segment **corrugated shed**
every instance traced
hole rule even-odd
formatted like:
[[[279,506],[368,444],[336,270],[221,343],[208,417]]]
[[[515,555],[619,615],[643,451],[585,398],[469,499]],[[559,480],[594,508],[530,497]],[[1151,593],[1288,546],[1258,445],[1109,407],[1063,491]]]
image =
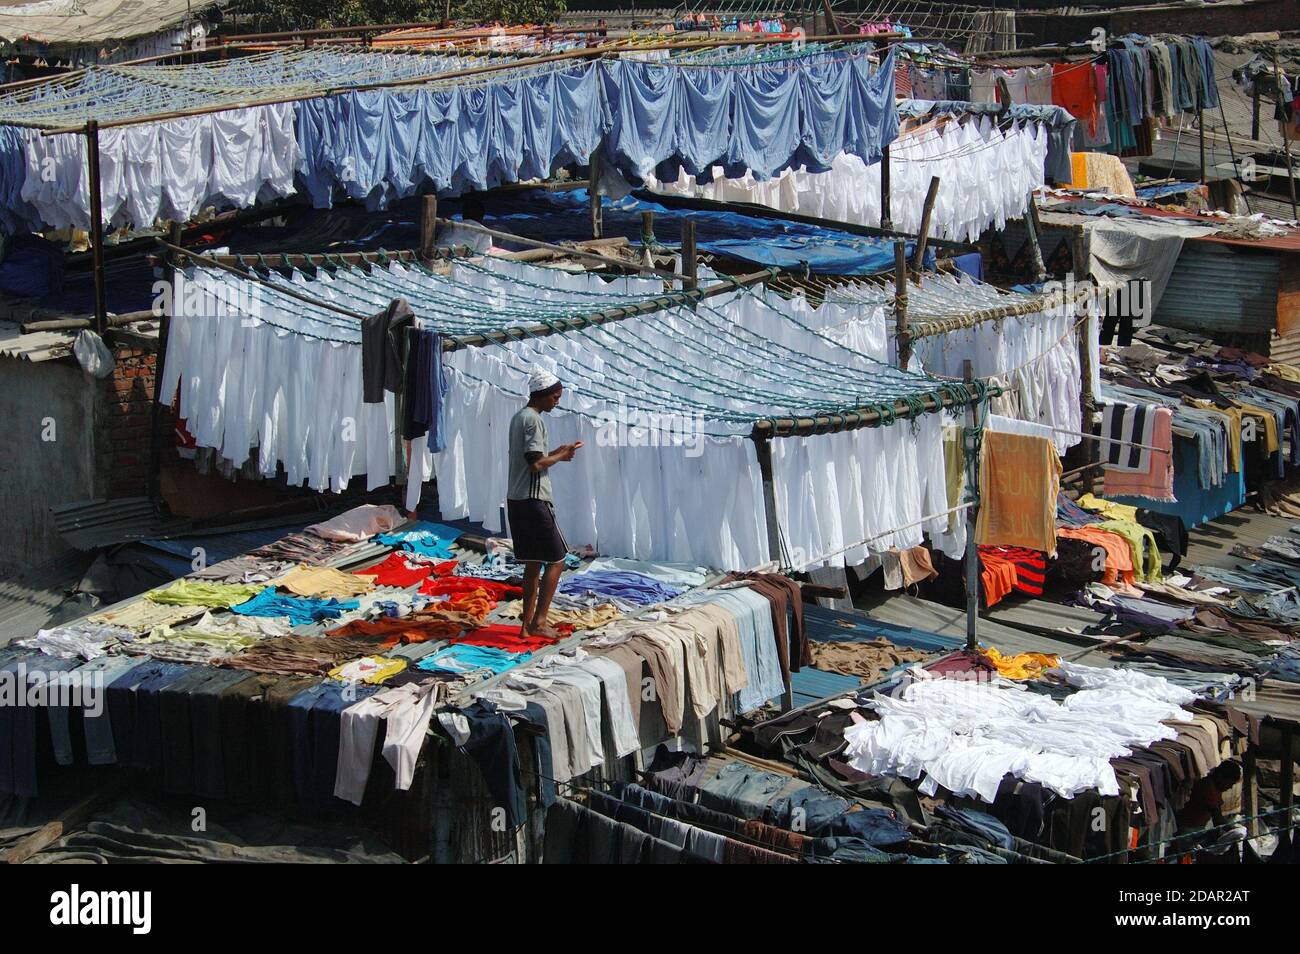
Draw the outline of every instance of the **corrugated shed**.
[[[0,357],[4,357],[35,362],[47,361],[70,356],[76,332],[64,331],[22,333],[20,326],[17,322],[0,321]]]
[[[112,500],[97,499],[50,507],[56,531],[64,541],[75,548],[83,550],[162,535],[169,524],[159,517],[152,502],[146,496]],[[173,522],[179,527],[185,526],[185,522]]]
[[[83,554],[72,554],[42,564],[24,569],[16,578],[0,582],[0,645],[19,639],[30,637],[50,623],[89,565],[90,558]]]
[[[865,641],[884,638],[897,645],[929,652],[946,652],[964,646],[964,639],[908,625],[882,621],[858,610],[847,612],[809,605],[804,606],[804,622],[809,639],[819,641]]]
[[[1154,316],[1156,324],[1213,335],[1234,334],[1268,334],[1276,326],[1280,273],[1278,254],[1270,252],[1237,252],[1220,243],[1190,241],[1185,243]]]
[[[53,44],[61,43],[84,44],[141,37],[192,21],[200,12],[222,5],[224,0],[84,0],[45,0],[9,7],[0,12],[0,38],[10,42],[22,40]]]
[[[862,684],[862,679],[856,676],[824,671],[805,666],[800,672],[790,674],[793,693],[793,706],[797,708],[833,696],[856,691]]]
[[[1295,333],[1282,336],[1274,333],[1270,338],[1268,357],[1279,363],[1296,365],[1300,363],[1300,331]]]
[[[1113,668],[1116,664],[1109,656],[1087,646],[1095,641],[1062,633],[1060,639],[1028,632],[981,617],[978,623],[977,635],[981,643],[993,646],[1005,654],[1028,652],[1052,653],[1086,665]],[[905,595],[895,595],[867,611],[872,618],[957,638],[964,646],[965,624],[965,611]]]

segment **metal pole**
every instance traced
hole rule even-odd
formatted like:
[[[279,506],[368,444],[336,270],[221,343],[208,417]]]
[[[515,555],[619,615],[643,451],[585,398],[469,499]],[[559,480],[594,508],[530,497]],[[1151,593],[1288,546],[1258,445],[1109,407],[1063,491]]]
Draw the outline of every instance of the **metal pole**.
[[[1258,85],[1258,79],[1252,85],[1252,127],[1251,138],[1253,142],[1258,142],[1260,137],[1260,99]]]
[[[908,306],[907,267],[904,242],[896,242],[895,247],[895,289],[894,302],[896,349],[899,368],[906,370],[911,358],[911,339],[909,331],[907,314]]]
[[[160,474],[163,438],[162,433],[161,383],[164,377],[166,353],[168,345],[171,321],[175,310],[175,279],[177,268],[176,254],[168,250],[165,254],[163,272],[166,300],[160,318],[157,352],[155,356],[154,381],[151,411],[151,436],[148,492],[151,499],[156,502],[161,499],[160,486]],[[180,222],[172,222],[169,231],[170,244],[179,246],[182,239],[183,228]]]
[[[979,563],[977,546],[975,541],[978,506],[978,477],[980,465],[974,432],[978,419],[977,405],[969,404],[966,411],[966,431],[963,444],[965,453],[967,493],[976,503],[966,510],[967,531],[966,552],[966,649],[974,652],[977,648],[977,634],[979,595]],[[966,359],[963,363],[963,377],[968,386],[974,381],[972,361]]]
[[[698,287],[698,262],[696,236],[696,223],[692,218],[684,217],[681,226],[681,247],[683,286],[687,289],[693,289]]]
[[[422,261],[428,262],[434,258],[435,241],[437,226],[437,195],[427,195],[422,198],[420,228],[420,239],[419,256]]]
[[[914,255],[913,266],[914,270],[919,273],[922,271],[924,263],[924,255],[928,238],[933,211],[940,183],[940,177],[934,175],[930,182],[923,207],[923,213]]]
[[[99,148],[99,128],[97,120],[89,120],[85,127],[90,203],[89,237],[91,242],[92,260],[92,274],[95,303],[95,331],[102,336],[105,332],[107,312],[104,271],[101,179]]]

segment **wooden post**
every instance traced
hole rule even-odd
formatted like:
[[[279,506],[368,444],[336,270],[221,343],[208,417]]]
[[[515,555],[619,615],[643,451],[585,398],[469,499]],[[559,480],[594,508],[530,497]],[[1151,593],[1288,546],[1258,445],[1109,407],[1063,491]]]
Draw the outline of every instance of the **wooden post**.
[[[908,305],[907,270],[905,243],[895,242],[895,291],[894,302],[896,347],[898,366],[906,371],[911,355],[911,339],[908,327],[907,309]]]
[[[102,191],[99,150],[99,129],[97,120],[89,120],[85,128],[90,206],[89,235],[92,253],[92,275],[95,304],[95,331],[102,336],[107,326],[107,310],[104,271],[102,206]]]
[[[882,149],[881,168],[881,215],[880,228],[887,230],[892,229],[891,192],[890,148],[887,143]]]
[[[826,35],[834,35],[840,32],[838,28],[830,0],[822,0],[822,7],[826,21]]]
[[[1290,144],[1289,125],[1284,119],[1281,125],[1285,159],[1286,163],[1290,202],[1292,210],[1293,219],[1300,218],[1300,214],[1297,213],[1297,196]],[[1274,72],[1276,76],[1280,76],[1276,50],[1274,48],[1273,59]],[[1280,101],[1281,96],[1279,83],[1277,97]]]
[[[149,482],[149,496],[156,501],[160,499],[160,474],[163,439],[162,430],[161,384],[164,376],[166,354],[169,338],[171,321],[175,311],[177,261],[175,252],[168,250],[164,253],[163,277],[166,299],[159,318],[158,346],[155,357],[154,380],[151,411],[151,432]],[[179,246],[182,240],[183,228],[180,222],[172,222],[169,231],[169,244]]]
[[[698,287],[698,264],[696,238],[696,223],[692,218],[683,217],[681,228],[681,247],[683,286],[687,289],[693,289]]]
[[[1260,137],[1260,98],[1258,86],[1258,79],[1252,85],[1252,127],[1251,138],[1253,142],[1258,142]]]
[[[913,261],[913,268],[918,274],[917,281],[920,281],[919,273],[923,270],[925,249],[927,244],[931,221],[940,183],[940,177],[934,175],[930,182],[923,207],[923,213]]]
[[[1242,757],[1242,812],[1249,837],[1257,836],[1259,829],[1258,821],[1259,807],[1257,776],[1257,758],[1254,745],[1248,745]]]
[[[774,485],[771,445],[771,437],[753,437],[763,490],[764,511],[767,533],[769,559],[781,566],[781,546]],[[782,701],[782,711],[790,711],[793,707],[793,692],[791,680],[787,674]]]
[[[1041,224],[1032,190],[1028,196],[1027,211],[1025,221],[1030,245],[1032,262],[1035,282],[1040,283],[1045,282],[1047,275],[1043,255],[1041,241]]]
[[[653,266],[653,251],[656,241],[654,231],[654,211],[642,211],[641,216],[641,241],[643,249],[642,258],[644,265]]]
[[[1205,184],[1207,180],[1206,175],[1205,152],[1205,140],[1202,108],[1198,105],[1197,114],[1199,156],[1199,165],[1200,183]]]
[[[437,220],[437,195],[427,195],[422,198],[420,228],[419,258],[426,263],[433,259],[436,242]]]
[[[1090,432],[1096,408],[1096,396],[1090,393],[1093,364],[1101,358],[1093,352],[1091,345],[1093,324],[1097,321],[1091,302],[1086,301],[1080,306],[1087,309],[1086,318],[1079,328],[1078,344],[1082,382],[1080,395],[1081,415],[1081,431]],[[1091,281],[1088,263],[1088,248],[1087,231],[1083,225],[1072,226],[1072,276],[1075,284]],[[1082,463],[1086,465],[1094,463],[1099,459],[1099,446],[1095,441],[1081,441]],[[1089,471],[1084,479],[1088,482],[1084,485],[1090,490],[1095,479],[1095,471]]]
[[[600,171],[600,150],[603,146],[603,142],[591,154],[589,170],[589,215],[592,238],[602,238],[603,222],[601,198],[598,192],[598,186]]]
[[[1284,827],[1288,838],[1292,834],[1291,811],[1294,799],[1294,764],[1295,754],[1293,744],[1293,726],[1289,723],[1281,724],[1281,755],[1279,789],[1279,817],[1277,825],[1280,831]]]
[[[978,420],[977,405],[969,404],[966,409],[966,434],[963,439],[964,459],[966,463],[966,485],[968,494],[976,499],[976,504],[966,510],[967,531],[966,550],[966,650],[974,652],[977,648],[978,637],[977,632],[979,596],[979,561],[975,535],[978,506],[978,477],[980,465],[973,433]],[[974,381],[972,361],[966,359],[963,363],[963,377],[968,386]]]

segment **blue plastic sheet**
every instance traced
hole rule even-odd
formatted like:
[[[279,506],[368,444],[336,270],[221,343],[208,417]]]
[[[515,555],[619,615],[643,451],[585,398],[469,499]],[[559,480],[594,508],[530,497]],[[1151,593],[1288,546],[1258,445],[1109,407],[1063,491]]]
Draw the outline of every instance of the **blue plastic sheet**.
[[[726,212],[687,210],[630,197],[603,203],[603,231],[606,236],[624,235],[639,241],[642,211],[654,211],[656,232],[662,245],[673,246],[680,231],[680,219],[688,217],[697,224],[697,250],[764,265],[807,269],[820,274],[871,275],[894,269],[893,240],[859,236],[846,232],[778,219]],[[486,203],[485,226],[551,242],[590,239],[587,189],[548,194],[540,190],[513,196],[490,198]],[[926,250],[925,267],[934,268],[933,248]],[[915,246],[909,241],[906,249],[910,259]]]

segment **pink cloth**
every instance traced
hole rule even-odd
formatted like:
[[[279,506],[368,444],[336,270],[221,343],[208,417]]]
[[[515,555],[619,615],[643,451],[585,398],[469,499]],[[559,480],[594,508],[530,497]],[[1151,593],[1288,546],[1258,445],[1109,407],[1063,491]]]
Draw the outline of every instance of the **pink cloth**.
[[[1104,469],[1104,496],[1110,498],[1121,495],[1138,496],[1165,502],[1176,502],[1173,489],[1174,473],[1172,435],[1172,411],[1168,408],[1156,408],[1152,434],[1152,446],[1161,449],[1150,453],[1150,467],[1146,473],[1131,473]]]
[[[349,543],[363,541],[378,533],[385,533],[402,524],[406,518],[392,505],[362,505],[322,523],[308,526],[307,530],[324,539]]]

